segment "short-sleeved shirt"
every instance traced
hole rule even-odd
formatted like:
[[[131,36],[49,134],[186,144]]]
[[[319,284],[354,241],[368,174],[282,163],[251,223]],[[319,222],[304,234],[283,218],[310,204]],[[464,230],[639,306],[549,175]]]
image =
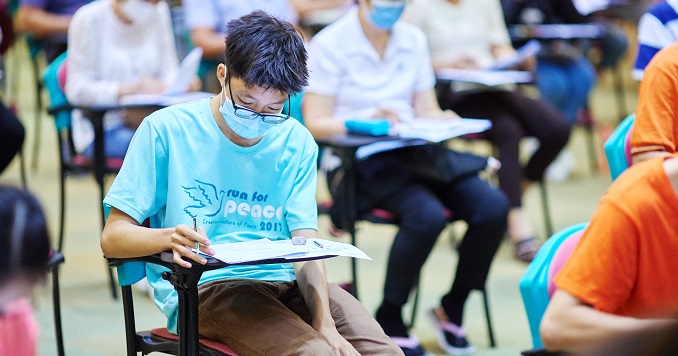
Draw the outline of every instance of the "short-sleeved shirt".
[[[307,92],[336,97],[334,117],[345,118],[370,117],[380,106],[396,110],[402,115],[411,117],[415,114],[411,103],[415,94],[432,89],[435,83],[435,79],[424,34],[413,25],[398,21],[393,28],[382,60],[365,35],[359,21],[357,7],[353,7],[341,18],[321,31],[311,39],[308,49],[309,53],[309,84]]]
[[[504,20],[500,0],[464,0],[455,5],[446,0],[415,0],[406,8],[405,19],[421,28],[427,36],[433,60],[455,60],[463,56],[474,58],[482,68],[488,66],[494,62],[494,57],[491,51],[493,45],[512,46],[509,37]]]
[[[236,19],[257,10],[262,10],[269,14],[288,21],[294,23],[298,22],[298,15],[292,5],[290,0],[183,0],[183,4],[185,19],[185,24],[188,29],[202,28],[211,28],[220,33],[225,33],[227,23],[231,20]]]
[[[633,70],[633,77],[637,80],[641,80],[644,74],[644,70],[650,61],[657,52],[673,43],[678,41],[678,0],[670,0],[660,2],[652,6],[640,19],[638,25],[638,40],[639,46],[635,64]]]
[[[570,258],[554,280],[558,288],[568,292],[598,310],[618,315],[637,317],[648,317],[675,316],[678,312],[678,284],[676,280],[678,245],[678,196],[673,188],[663,167],[664,157],[654,159],[635,165],[617,179],[602,199],[589,225]]]
[[[659,52],[651,61],[640,84],[638,103],[636,109],[636,115],[630,141],[632,154],[652,151],[666,151],[670,153],[678,152],[678,104],[678,55],[678,43],[674,43]]]
[[[260,142],[251,147],[242,147],[235,144],[222,133],[211,113],[209,99],[204,99],[159,110],[146,118],[136,132],[119,173],[105,199],[105,203],[122,211],[140,223],[149,217],[152,227],[174,227],[180,224],[191,225],[193,217],[197,217],[198,225],[204,227],[211,243],[237,242],[267,237],[273,240],[289,238],[291,231],[302,229],[317,229],[316,184],[317,145],[307,129],[296,120],[291,119],[271,129]],[[293,265],[288,264],[237,266],[205,272],[199,283],[229,278],[245,278],[270,281],[290,281],[295,279]],[[155,289],[156,304],[168,318],[168,329],[173,332],[176,327],[177,296],[171,285],[160,277],[163,268],[147,263],[146,271],[149,282]]]

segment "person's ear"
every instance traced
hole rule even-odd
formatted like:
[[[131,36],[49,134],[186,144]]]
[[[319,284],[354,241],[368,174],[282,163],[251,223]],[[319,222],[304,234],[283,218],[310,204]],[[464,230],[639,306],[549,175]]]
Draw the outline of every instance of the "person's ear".
[[[226,76],[227,70],[224,64],[222,63],[220,63],[217,67],[217,72],[216,70],[217,77],[219,81],[221,87],[224,87],[225,85]]]

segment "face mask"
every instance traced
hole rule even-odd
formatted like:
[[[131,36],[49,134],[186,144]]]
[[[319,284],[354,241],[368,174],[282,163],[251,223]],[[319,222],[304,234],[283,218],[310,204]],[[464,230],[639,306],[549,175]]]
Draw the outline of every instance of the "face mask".
[[[384,30],[389,30],[393,27],[400,17],[404,9],[405,5],[405,1],[394,1],[372,0],[372,9],[369,15],[371,22],[377,27]]]
[[[235,113],[233,103],[224,93],[222,102],[219,109],[229,127],[238,135],[246,139],[251,139],[263,136],[272,128],[277,125],[267,123],[260,119],[245,119],[238,116]]]
[[[153,3],[143,0],[126,0],[120,5],[121,9],[126,16],[136,25],[140,25],[147,24],[152,21],[157,13],[157,3]]]

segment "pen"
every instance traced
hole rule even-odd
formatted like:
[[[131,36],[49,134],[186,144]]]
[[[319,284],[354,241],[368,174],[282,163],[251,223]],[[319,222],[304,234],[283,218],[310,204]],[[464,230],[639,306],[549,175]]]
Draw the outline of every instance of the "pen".
[[[197,224],[196,217],[193,217],[193,228],[197,233]],[[198,252],[200,251],[200,244],[197,240],[195,243],[195,247],[197,253]]]
[[[323,247],[324,246],[317,241],[315,240],[313,241],[315,245],[322,249]]]

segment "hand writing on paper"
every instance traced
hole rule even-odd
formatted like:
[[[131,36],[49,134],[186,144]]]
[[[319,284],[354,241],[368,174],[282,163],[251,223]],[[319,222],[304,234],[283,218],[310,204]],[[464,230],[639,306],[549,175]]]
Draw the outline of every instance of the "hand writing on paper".
[[[190,268],[192,266],[190,262],[184,260],[182,256],[197,262],[203,265],[207,263],[207,259],[206,259],[196,252],[191,251],[196,246],[196,242],[200,244],[200,251],[213,256],[215,252],[210,246],[210,242],[206,235],[203,227],[198,227],[196,232],[193,228],[186,225],[180,224],[175,229],[171,236],[171,247],[172,249],[174,262],[186,268]]]

